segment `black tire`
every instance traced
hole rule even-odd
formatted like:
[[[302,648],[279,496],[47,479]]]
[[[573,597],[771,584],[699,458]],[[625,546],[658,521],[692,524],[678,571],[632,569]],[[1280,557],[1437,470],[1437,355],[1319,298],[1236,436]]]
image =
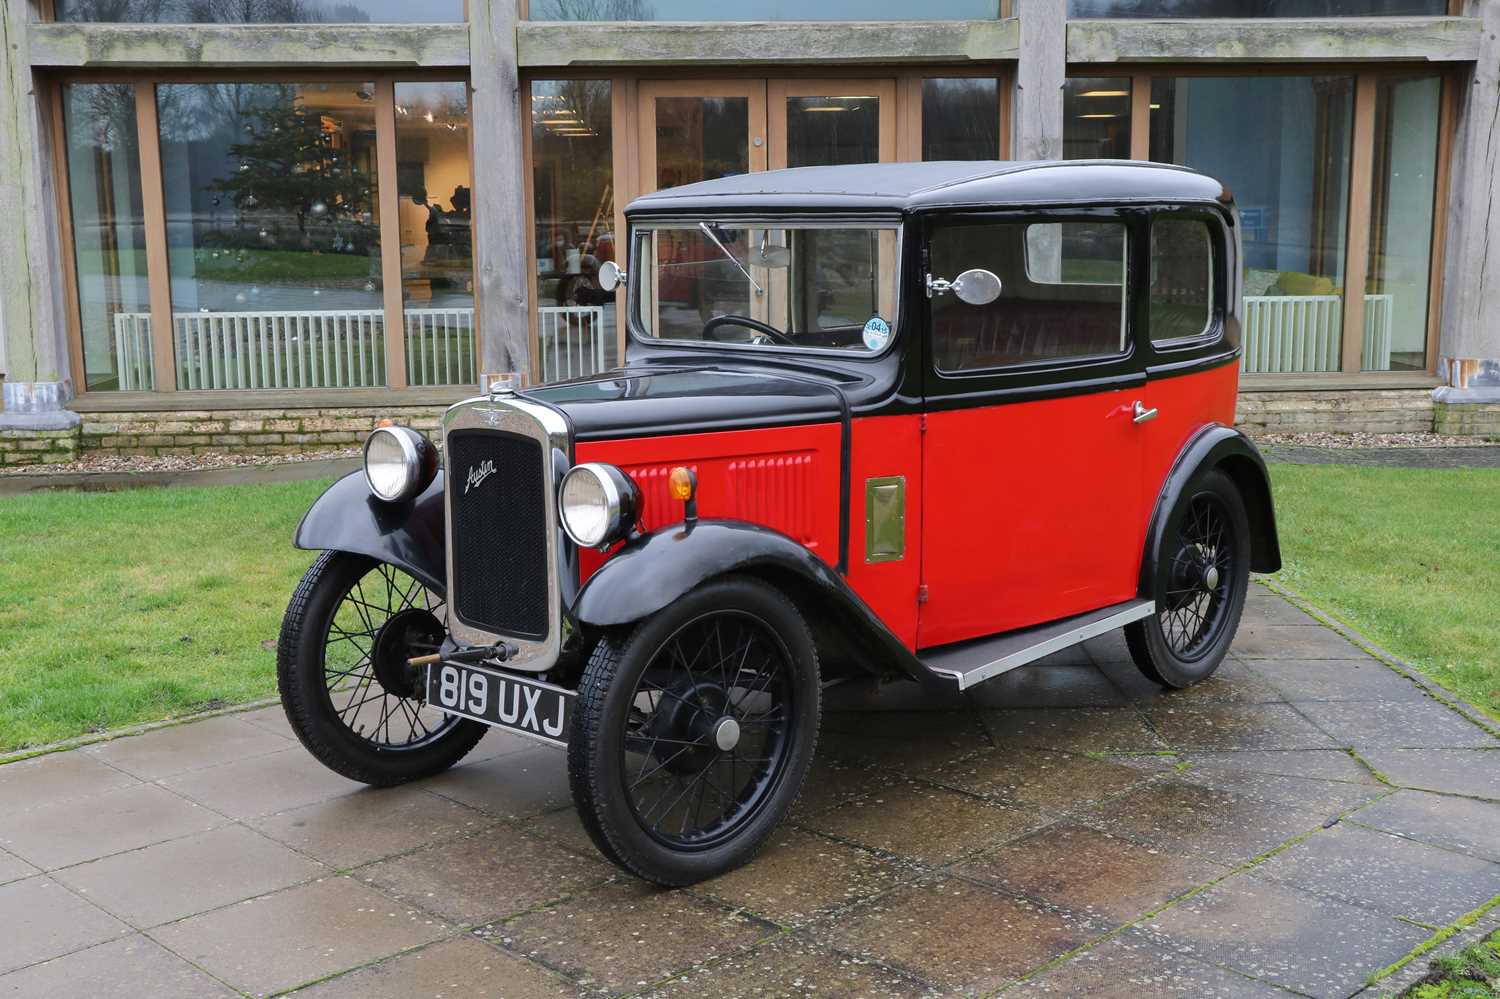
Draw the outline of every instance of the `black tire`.
[[[1158,612],[1125,627],[1125,637],[1134,662],[1146,676],[1165,687],[1184,688],[1207,678],[1219,667],[1235,636],[1248,590],[1250,558],[1250,529],[1243,498],[1231,478],[1215,469],[1200,477],[1185,491],[1170,516],[1152,593]]]
[[[813,757],[819,725],[821,691],[816,650],[806,623],[792,602],[771,586],[753,578],[729,576],[704,584],[635,627],[627,636],[605,636],[596,643],[581,680],[568,749],[570,786],[585,829],[605,856],[639,878],[672,887],[696,883],[744,864],[759,851],[796,800]]]
[[[482,724],[446,715],[426,706],[414,674],[398,672],[407,656],[435,650],[433,630],[441,620],[441,599],[399,570],[370,558],[341,552],[323,552],[308,570],[295,591],[284,617],[278,644],[278,684],[287,719],[300,741],[320,762],[347,778],[376,786],[389,786],[427,777],[449,768],[470,751],[487,730]]]

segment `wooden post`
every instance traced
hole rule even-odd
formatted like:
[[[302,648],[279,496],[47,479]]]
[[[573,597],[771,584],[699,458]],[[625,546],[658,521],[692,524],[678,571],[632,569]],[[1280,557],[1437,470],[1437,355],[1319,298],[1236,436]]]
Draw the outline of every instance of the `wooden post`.
[[[516,53],[517,0],[470,0],[470,43],[474,172],[474,246],[476,273],[476,313],[481,373],[531,372],[528,275],[531,235],[525,226],[526,216],[523,177],[529,168],[525,160]]]
[[[172,306],[169,255],[155,85],[142,81],[135,88],[141,183],[151,315],[151,334],[155,387],[157,392],[172,392],[178,390],[175,359],[175,335]]]
[[[408,384],[400,226],[400,196],[397,183],[398,171],[394,82],[383,78],[376,85],[375,102],[380,230],[386,372],[386,385],[393,389],[405,389]]]
[[[1020,160],[1061,159],[1063,146],[1063,91],[1066,75],[1066,15],[1063,0],[1013,0],[1014,10],[1019,18],[1021,39],[1015,77],[1012,156]]]
[[[1135,74],[1131,78],[1130,158],[1134,160],[1150,160],[1150,124],[1152,83],[1150,74]]]
[[[1364,327],[1364,298],[1368,266],[1373,158],[1375,104],[1377,96],[1377,77],[1366,72],[1357,77],[1354,105],[1353,142],[1350,172],[1341,355],[1341,370],[1346,373],[1357,373],[1361,370]]]

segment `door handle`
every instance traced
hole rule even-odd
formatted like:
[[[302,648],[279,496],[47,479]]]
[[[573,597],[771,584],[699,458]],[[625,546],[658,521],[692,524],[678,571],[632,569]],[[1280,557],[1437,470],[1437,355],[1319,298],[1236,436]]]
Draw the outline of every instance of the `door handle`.
[[[1146,408],[1142,402],[1138,400],[1134,402],[1132,419],[1135,424],[1143,424],[1156,418],[1159,414],[1158,408]]]

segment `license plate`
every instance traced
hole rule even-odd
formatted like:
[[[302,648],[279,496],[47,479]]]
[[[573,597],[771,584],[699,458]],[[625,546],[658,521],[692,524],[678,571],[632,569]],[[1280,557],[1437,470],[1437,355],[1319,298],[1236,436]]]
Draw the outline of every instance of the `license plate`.
[[[565,746],[576,692],[541,682],[471,666],[437,662],[428,668],[427,703],[440,710],[560,746]]]

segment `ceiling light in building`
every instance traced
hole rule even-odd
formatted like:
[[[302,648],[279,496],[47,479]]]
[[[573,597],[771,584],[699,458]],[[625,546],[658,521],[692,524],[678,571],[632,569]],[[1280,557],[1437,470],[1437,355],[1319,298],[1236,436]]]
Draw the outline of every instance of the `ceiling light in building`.
[[[580,124],[579,119],[575,116],[561,116],[555,117],[539,119],[541,124],[548,125],[557,125]]]
[[[842,112],[850,109],[841,105],[828,105],[826,106],[815,106],[805,107],[800,110],[806,112]]]
[[[1152,110],[1161,110],[1162,105],[1157,103],[1153,103],[1148,106]]]
[[[1080,93],[1080,97],[1126,97],[1130,96],[1129,90],[1091,90]]]
[[[1111,119],[1118,118],[1119,114],[1107,113],[1092,113],[1077,116],[1082,119]]]

